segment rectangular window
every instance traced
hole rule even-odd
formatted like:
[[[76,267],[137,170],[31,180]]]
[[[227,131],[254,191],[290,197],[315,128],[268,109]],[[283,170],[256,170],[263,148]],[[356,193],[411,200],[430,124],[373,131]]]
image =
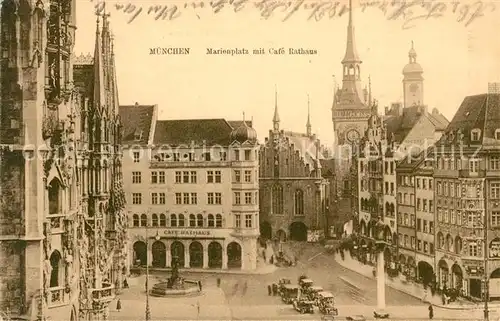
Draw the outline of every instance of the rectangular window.
[[[384,186],[385,184],[385,194],[388,195],[389,193],[389,183],[387,182],[385,182]]]
[[[215,204],[219,205],[222,204],[222,194],[220,193],[215,193]]]
[[[462,215],[461,211],[457,211],[456,222],[457,220],[457,225],[462,225]]]
[[[196,205],[197,203],[197,193],[191,193],[191,204]]]
[[[141,172],[137,171],[133,171],[135,172],[132,172],[132,183],[135,184],[140,184],[141,182]]]
[[[442,186],[441,182],[438,182],[437,185],[437,193],[438,195],[442,195]]]
[[[490,159],[490,170],[500,170],[500,157],[498,156],[491,156]]]
[[[221,171],[215,171],[215,183],[221,183]]]
[[[434,254],[434,245],[433,243],[429,243],[429,252],[430,254]]]
[[[250,214],[246,214],[245,217],[245,227],[248,228],[252,228],[252,215]]]
[[[431,200],[429,200],[429,205],[428,212],[432,213],[433,211],[434,213],[433,202],[432,200]]]
[[[188,193],[183,193],[183,204],[190,204],[190,194]]]
[[[235,182],[237,183],[241,182],[241,172],[239,170],[235,170],[234,172],[235,176]]]
[[[142,194],[140,193],[132,193],[132,204],[138,205],[142,204]]]
[[[493,211],[491,217],[491,222],[492,226],[500,226],[500,211]]]
[[[478,246],[476,242],[470,242],[469,245],[469,256],[478,256]]]
[[[420,251],[422,250],[422,241],[421,240],[417,240],[417,250]]]
[[[133,162],[135,163],[139,163],[140,161],[140,153],[138,152],[133,152]]]
[[[183,183],[189,183],[190,175],[189,171],[184,171],[183,174]]]
[[[175,174],[175,183],[182,183],[182,173],[180,171],[176,171]]]
[[[158,193],[151,193],[151,204],[153,205],[157,205],[158,203]]]
[[[415,238],[413,235],[411,238],[411,248],[414,249],[415,249]]]
[[[424,253],[428,253],[428,245],[429,245],[427,241],[426,243],[424,240]]]
[[[390,174],[393,174],[394,172],[394,164],[391,160],[390,165]]]
[[[190,174],[190,182],[194,184],[197,183],[197,172],[195,171],[191,171]]]
[[[234,192],[234,204],[239,205],[241,204],[241,193],[239,192]]]
[[[159,184],[165,184],[165,173],[164,171],[160,171],[159,174]]]
[[[175,204],[182,204],[182,194],[180,193],[175,193]]]
[[[153,184],[157,184],[158,182],[158,172],[154,171],[152,171],[151,174],[151,183]]]
[[[417,219],[417,231],[420,232],[421,232],[422,221],[419,217],[419,219]]]
[[[432,234],[434,233],[434,224],[433,222],[429,222],[429,233]]]
[[[220,152],[220,161],[226,161],[227,159],[227,153],[225,152]]]
[[[252,181],[252,171],[245,171],[245,183],[251,183]]]
[[[208,194],[207,192],[207,202],[209,205],[213,205],[214,203],[214,194],[213,192],[209,192]]]
[[[245,160],[248,161],[250,160],[251,154],[251,150],[246,150],[244,151],[245,155]]]
[[[213,183],[214,181],[214,172],[212,171],[207,171],[207,183]]]
[[[390,195],[394,195],[394,184],[392,181],[390,184]]]
[[[479,168],[479,160],[477,159],[470,159],[469,162],[469,171],[473,173],[474,173],[478,172]]]
[[[166,204],[166,194],[164,193],[159,193],[159,204]]]
[[[417,210],[420,211],[421,209],[421,199],[419,198],[417,198],[417,203],[416,207],[417,205]]]
[[[188,156],[189,158],[189,160],[190,162],[195,161],[195,156],[193,152],[189,152]]]
[[[500,183],[491,183],[490,188],[490,198],[497,199],[499,199],[500,197]]]
[[[180,153],[174,153],[173,156],[175,162],[179,162],[180,160]]]
[[[240,151],[238,150],[234,150],[234,159],[235,161],[239,161],[240,159]]]
[[[241,216],[240,214],[236,214],[234,215],[235,219],[235,226],[236,228],[240,228],[241,226]]]
[[[203,154],[205,156],[203,156],[205,161],[211,161],[211,156],[210,152],[207,152]]]
[[[427,179],[422,179],[422,187],[423,189],[427,189]]]
[[[417,178],[416,181],[416,187],[419,188],[420,188],[420,184],[421,186],[420,182],[421,182],[420,178]]]
[[[423,231],[424,233],[428,233],[428,222],[427,220],[423,220]]]
[[[252,204],[252,193],[250,192],[245,192],[245,204]]]
[[[431,179],[433,178],[429,179],[429,189],[432,189],[433,187],[433,179]]]

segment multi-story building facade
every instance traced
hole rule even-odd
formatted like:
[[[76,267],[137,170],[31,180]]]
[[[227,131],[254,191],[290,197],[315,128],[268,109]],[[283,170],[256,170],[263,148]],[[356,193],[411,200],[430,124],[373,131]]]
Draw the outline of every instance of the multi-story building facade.
[[[102,31],[97,27],[95,55],[86,72],[85,89],[79,86],[79,73],[72,55],[75,36],[76,1],[50,1],[45,5],[40,1],[2,1],[0,45],[3,51],[1,66],[0,141],[2,148],[0,160],[1,178],[0,261],[4,263],[0,276],[0,310],[8,313],[11,319],[44,320],[83,320],[104,318],[107,312],[107,304],[113,299],[115,282],[120,285],[125,237],[123,223],[121,179],[119,122],[116,117],[117,96],[112,43],[110,38],[108,21],[104,17]]]
[[[415,261],[418,244],[416,228],[415,169],[421,154],[439,138],[448,124],[447,120],[435,108],[431,113],[427,113],[427,107],[423,103],[423,70],[416,60],[416,52],[412,45],[409,55],[409,62],[403,69],[403,82],[404,104],[398,103],[392,104],[391,108],[386,107],[384,117],[377,116],[376,106],[372,113],[373,115],[367,123],[368,127],[362,140],[361,153],[358,159],[358,193],[359,205],[358,230],[366,236],[370,236],[370,231],[372,226],[380,216],[387,228],[386,239],[391,235],[390,245],[386,249],[386,261],[398,262],[401,267],[413,267],[407,270],[415,277]],[[370,151],[364,152],[366,145],[378,147]],[[397,169],[401,174],[397,182]],[[372,95],[368,90],[369,101]]]
[[[249,122],[228,122],[223,119],[166,120],[157,121],[156,106],[137,106],[122,106],[120,112],[129,136],[125,154],[125,189],[128,200],[129,222],[129,236],[133,245],[129,256],[133,265],[149,265],[153,267],[170,267],[173,257],[177,257],[181,266],[185,268],[225,269],[232,268],[251,270],[256,268],[257,252],[257,239],[259,235],[258,199],[258,144],[255,130],[249,126]]]
[[[500,264],[498,252],[500,236],[498,231],[500,212],[500,153],[500,128],[498,120],[500,119],[500,94],[482,94],[465,98],[443,136],[436,145],[435,157],[436,163],[434,174],[436,207],[436,261],[437,279],[441,287],[460,289],[464,295],[477,298],[484,298],[484,281],[488,280],[489,298],[500,298]]]
[[[357,144],[359,140],[364,134],[368,126],[367,121],[371,114],[371,101],[367,89],[362,89],[361,78],[361,60],[356,48],[355,35],[355,29],[353,20],[352,1],[349,1],[349,8],[345,57],[342,61],[342,89],[334,88],[334,95],[332,109],[332,116],[335,138],[334,158],[336,159],[335,170],[336,168],[336,183],[333,185],[337,188],[336,195],[336,209],[340,212],[340,217],[353,217],[353,202],[352,181],[356,180],[351,170],[353,156],[350,150]]]
[[[262,236],[267,239],[276,238],[283,241],[288,239],[298,241],[314,240],[319,236],[329,233],[328,226],[334,222],[327,222],[328,215],[326,211],[329,207],[329,180],[322,177],[322,168],[321,161],[327,162],[323,156],[319,139],[311,133],[311,124],[308,117],[305,134],[281,130],[277,103],[276,99],[273,121],[273,127],[260,150],[260,175],[259,179],[260,199],[260,227]],[[335,177],[330,174],[331,180]]]

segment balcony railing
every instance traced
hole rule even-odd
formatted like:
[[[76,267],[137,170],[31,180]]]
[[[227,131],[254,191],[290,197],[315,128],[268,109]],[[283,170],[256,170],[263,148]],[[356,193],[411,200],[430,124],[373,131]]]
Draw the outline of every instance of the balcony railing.
[[[49,307],[53,306],[57,306],[65,304],[68,298],[68,297],[65,296],[65,288],[63,286],[50,288],[47,290],[49,291],[48,296],[48,305]]]
[[[92,293],[92,297],[94,301],[101,302],[109,302],[113,300],[115,296],[114,291],[114,285],[109,283],[102,283],[102,287],[98,289],[91,289]]]

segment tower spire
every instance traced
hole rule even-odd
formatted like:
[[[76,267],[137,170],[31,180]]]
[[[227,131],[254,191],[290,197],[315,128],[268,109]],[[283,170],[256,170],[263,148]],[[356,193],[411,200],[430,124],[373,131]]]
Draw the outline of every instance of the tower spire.
[[[371,75],[369,75],[368,80],[369,80],[368,89],[368,105],[371,105],[372,103],[372,96],[371,79]]]
[[[275,106],[273,120],[273,129],[276,131],[280,130],[279,129],[280,118],[278,112],[277,94],[277,87],[275,84]]]
[[[311,129],[310,114],[310,98],[308,93],[307,95],[307,101],[308,113],[307,117],[306,130],[307,136],[311,136],[312,132]]]
[[[349,17],[347,31],[347,43],[345,56],[342,62],[344,63],[351,62],[361,63],[356,47],[355,38],[355,30],[353,20],[353,15],[352,8],[353,10],[352,0],[349,0]]]

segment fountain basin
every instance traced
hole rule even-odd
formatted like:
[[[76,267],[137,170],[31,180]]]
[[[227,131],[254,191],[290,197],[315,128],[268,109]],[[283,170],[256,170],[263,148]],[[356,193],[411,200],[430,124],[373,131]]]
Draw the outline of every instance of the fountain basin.
[[[161,282],[154,285],[152,290],[150,291],[150,295],[158,297],[187,296],[191,296],[201,294],[201,292],[199,289],[197,281],[193,281],[185,280],[182,286],[178,287],[169,288],[167,282]]]

